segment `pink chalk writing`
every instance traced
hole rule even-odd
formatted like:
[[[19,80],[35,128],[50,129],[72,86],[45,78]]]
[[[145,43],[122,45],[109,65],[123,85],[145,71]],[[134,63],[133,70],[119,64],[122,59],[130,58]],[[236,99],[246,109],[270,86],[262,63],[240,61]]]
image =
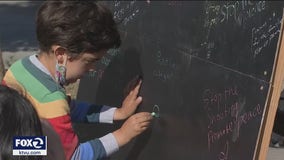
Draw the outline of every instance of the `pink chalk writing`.
[[[209,151],[211,147],[215,142],[217,142],[222,138],[233,132],[234,132],[236,137],[234,137],[232,138],[236,140],[238,139],[241,127],[242,126],[246,125],[251,121],[261,115],[262,111],[260,105],[261,104],[258,104],[250,110],[247,111],[242,113],[243,114],[237,114],[237,117],[236,117],[232,119],[228,122],[221,128],[217,129],[209,129],[207,137],[208,139],[208,147]]]

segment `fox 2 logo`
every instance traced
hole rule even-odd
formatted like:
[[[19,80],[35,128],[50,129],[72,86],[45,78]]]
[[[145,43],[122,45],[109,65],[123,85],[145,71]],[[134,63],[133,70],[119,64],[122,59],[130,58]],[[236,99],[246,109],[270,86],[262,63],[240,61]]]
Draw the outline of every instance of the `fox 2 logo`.
[[[13,149],[28,149],[41,150],[45,150],[47,146],[47,141],[46,136],[18,136],[13,138]]]

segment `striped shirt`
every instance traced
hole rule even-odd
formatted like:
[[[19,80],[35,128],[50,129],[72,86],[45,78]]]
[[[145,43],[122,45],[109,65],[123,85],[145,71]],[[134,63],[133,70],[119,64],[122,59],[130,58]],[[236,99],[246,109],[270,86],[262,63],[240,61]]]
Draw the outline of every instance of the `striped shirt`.
[[[115,138],[112,133],[110,133],[100,138],[94,139],[83,143],[79,143],[78,137],[75,133],[72,127],[72,121],[83,122],[89,123],[90,122],[98,122],[113,123],[113,115],[116,108],[105,106],[90,105],[87,103],[80,103],[72,100],[72,103],[68,103],[64,88],[56,83],[48,71],[37,58],[35,54],[31,56],[21,59],[16,62],[9,68],[4,77],[2,83],[17,90],[29,99],[37,111],[40,117],[46,119],[51,125],[55,131],[59,136],[63,146],[66,158],[66,159],[87,160],[100,159],[109,155],[118,150],[118,145]]]

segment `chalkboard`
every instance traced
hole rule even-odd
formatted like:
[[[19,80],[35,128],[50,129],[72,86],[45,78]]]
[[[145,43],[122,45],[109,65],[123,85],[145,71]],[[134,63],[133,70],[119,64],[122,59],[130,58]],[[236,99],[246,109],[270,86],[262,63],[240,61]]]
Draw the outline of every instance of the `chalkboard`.
[[[137,112],[144,111],[159,111],[160,118],[155,118],[150,129],[124,147],[110,158],[114,160],[170,160],[174,159],[183,160],[187,159],[218,160],[251,160],[257,157],[256,153],[260,132],[267,107],[268,96],[270,92],[275,61],[282,16],[283,2],[276,1],[153,1],[121,1],[105,2],[113,11],[122,36],[122,45],[119,49],[111,50],[97,65],[96,71],[88,74],[81,80],[78,95],[79,100],[114,106],[120,106],[124,96],[124,90],[130,80],[137,75],[143,75],[143,83],[140,91],[143,101]],[[119,127],[121,123],[113,125],[95,126],[75,124],[75,128],[79,135],[81,141],[96,137],[101,136]]]

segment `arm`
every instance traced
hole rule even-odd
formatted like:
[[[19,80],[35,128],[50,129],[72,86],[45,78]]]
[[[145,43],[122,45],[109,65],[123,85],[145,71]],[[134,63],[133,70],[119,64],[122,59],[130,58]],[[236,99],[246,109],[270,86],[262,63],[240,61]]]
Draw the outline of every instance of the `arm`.
[[[118,120],[124,119],[129,117],[120,128],[112,133],[110,133],[103,137],[96,139],[80,144],[78,148],[75,152],[72,159],[80,158],[78,159],[100,159],[108,156],[117,151],[120,147],[125,145],[135,137],[140,134],[148,128],[152,119],[151,114],[147,112],[143,112],[132,115],[135,111],[137,107],[142,101],[142,97],[137,97],[141,84],[141,80],[138,85],[131,91],[125,99],[121,108],[113,110],[113,119]],[[90,109],[86,103],[85,105],[82,105],[81,110],[86,110],[81,114],[87,113]],[[96,107],[97,111],[93,110],[92,113],[98,113],[102,111],[102,107]],[[89,114],[84,114],[87,115]]]
[[[135,137],[140,134],[148,128],[151,120],[152,120],[152,117],[150,113],[146,112],[142,112],[133,115],[125,121],[121,128],[100,138],[94,139],[80,144],[74,153],[71,159],[71,160],[82,159],[93,159],[95,160],[104,158],[109,156],[120,149],[118,148],[121,147],[128,143],[130,141]]]
[[[72,156],[71,160],[76,160],[80,159],[81,160],[90,159],[95,160],[102,159],[109,156],[113,153],[117,151],[119,148],[119,146],[118,146],[114,136],[110,133],[100,138],[97,138],[80,144],[75,151]]]
[[[107,123],[113,123],[113,119],[114,113],[116,109],[115,107],[112,107],[104,105],[97,105],[91,104],[84,102],[80,102],[73,100],[70,105],[71,113],[71,118],[73,122],[85,122],[92,123],[96,122]]]
[[[70,105],[71,111],[71,117],[73,122],[96,122],[109,123],[113,123],[113,120],[123,120],[127,118],[134,113],[138,106],[141,102],[143,97],[139,96],[138,97],[139,90],[142,82],[141,79],[134,89],[130,91],[130,92],[124,100],[121,107],[119,108],[112,107],[99,105],[91,105],[85,102],[78,102],[74,100],[72,101]]]

